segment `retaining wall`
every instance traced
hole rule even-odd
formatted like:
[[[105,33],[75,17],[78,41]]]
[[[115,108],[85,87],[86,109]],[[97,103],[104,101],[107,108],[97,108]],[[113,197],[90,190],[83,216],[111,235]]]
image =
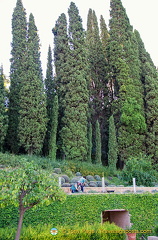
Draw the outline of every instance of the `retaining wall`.
[[[84,189],[84,193],[92,193],[94,190],[94,193],[110,193],[110,194],[115,193],[123,194],[126,193],[134,193],[134,188],[132,187],[122,187],[120,186],[116,187],[118,186],[112,187],[109,186],[104,188],[104,192],[103,192],[103,188],[101,187],[85,187]],[[140,193],[149,192],[151,193],[158,192],[158,187],[137,187],[136,185],[136,193]],[[67,194],[71,194],[70,189],[69,187],[62,187],[62,188]],[[115,192],[110,192],[110,191],[114,191]]]

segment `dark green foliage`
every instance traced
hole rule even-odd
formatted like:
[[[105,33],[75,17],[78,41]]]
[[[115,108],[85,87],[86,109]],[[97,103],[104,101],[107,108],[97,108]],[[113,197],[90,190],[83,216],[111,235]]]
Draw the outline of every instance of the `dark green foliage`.
[[[37,29],[35,25],[34,18],[32,14],[30,14],[29,21],[28,37],[27,64],[27,70],[25,75],[25,83],[22,87],[20,91],[20,104],[18,134],[20,140],[20,144],[23,148],[28,154],[39,154],[42,148],[46,130],[46,125],[47,121],[46,114],[46,100],[44,92],[44,88],[42,80],[42,73],[40,60],[39,43],[39,38],[37,34]]]
[[[64,103],[65,109],[64,108],[63,126],[61,130],[62,146],[63,152],[67,159],[71,159],[86,160],[87,156],[87,122],[88,100],[88,94],[86,78],[86,69],[85,48],[84,33],[82,25],[82,21],[77,8],[74,3],[71,2],[70,6],[68,10],[69,18],[69,41],[70,49],[68,62],[69,74],[69,78],[68,76],[69,81],[67,85],[67,91],[65,95]]]
[[[87,100],[87,95],[86,80],[80,75],[74,74],[74,78],[73,78],[71,83],[69,83],[69,88],[71,91],[66,94],[65,100],[67,104],[66,108],[65,109],[63,120],[64,126],[61,131],[62,140],[63,146],[63,150],[66,156],[66,159],[74,159],[83,160],[81,161],[86,160],[87,154],[87,105],[88,107]],[[85,91],[85,93],[83,96],[83,91]],[[74,86],[74,82],[76,83]]]
[[[105,108],[105,98],[107,98],[106,76],[106,64],[105,57],[103,53],[103,48],[99,35],[99,29],[97,19],[95,12],[90,9],[88,14],[87,27],[86,41],[87,47],[87,54],[90,73],[89,87],[90,91],[90,108],[93,126],[94,126],[97,119],[101,121],[101,117],[103,117],[103,112]]]
[[[106,60],[106,58],[107,52],[106,54],[107,48],[106,50],[107,46],[108,40],[110,36],[108,31],[107,26],[104,19],[102,15],[101,14],[100,21],[100,28],[101,34],[100,32],[100,37],[102,44],[104,55]]]
[[[101,240],[124,240],[125,238],[125,233],[121,232],[123,230],[114,224],[106,223],[102,224],[98,223],[96,223],[92,225],[85,223],[80,226],[79,224],[75,224],[74,226],[55,226],[58,232],[57,235],[53,236],[55,240],[90,240],[94,239]],[[35,240],[33,239],[40,240],[52,240],[52,235],[50,233],[51,228],[52,230],[52,225],[50,224],[46,224],[44,225],[40,224],[33,227],[32,226],[24,227],[21,236],[21,240],[25,239],[26,240]],[[2,237],[3,235],[3,240],[12,240],[14,236],[14,228],[6,228],[4,229],[0,229],[0,233]]]
[[[7,138],[7,143],[6,143],[9,150],[15,153],[17,153],[19,149],[18,141],[18,126],[19,122],[20,96],[20,91],[25,79],[24,77],[26,69],[25,67],[26,65],[26,44],[27,30],[26,13],[22,3],[21,0],[17,0],[17,3],[13,13],[12,20],[12,48],[11,53],[12,57],[11,58],[10,79],[11,83],[10,87],[9,102],[9,108],[8,112],[9,116],[9,124]]]
[[[133,180],[133,178],[136,178],[136,185],[153,186],[155,182],[156,182],[158,178],[158,174],[153,168],[151,159],[148,157],[139,155],[139,157],[133,157],[129,158],[123,170],[122,175],[123,180],[129,182],[127,183],[132,184]]]
[[[63,107],[63,102],[67,88],[66,86],[69,81],[68,76],[69,76],[68,71],[68,63],[69,49],[68,42],[67,27],[67,23],[66,16],[63,12],[63,14],[61,14],[56,22],[55,26],[52,31],[54,35],[54,60],[55,64],[56,80],[56,88],[59,98],[60,111],[62,111]]]
[[[110,13],[111,17],[110,22],[110,36],[109,43],[107,47],[108,51],[107,58],[108,56],[110,74],[109,75],[109,89],[111,93],[110,96],[113,103],[112,106],[116,125],[118,140],[119,157],[121,161],[125,161],[130,155],[134,154],[136,155],[141,152],[145,152],[145,140],[146,124],[144,112],[143,99],[143,89],[140,77],[140,65],[138,48],[136,39],[133,33],[133,30],[131,26],[125,10],[120,0],[111,0],[111,9]]]
[[[58,150],[57,155],[59,158],[63,158],[64,154],[62,150],[61,130],[63,126],[63,122],[62,120],[64,115],[65,103],[65,95],[67,91],[67,85],[69,81],[69,73],[68,58],[70,49],[69,48],[68,44],[67,25],[66,15],[64,13],[62,14],[61,14],[56,22],[55,26],[52,31],[54,35],[54,54],[55,70],[56,74],[55,83],[55,87],[57,92],[58,98],[59,108],[58,115],[58,119],[57,140],[57,144]]]
[[[100,127],[98,119],[96,122],[95,129],[95,146],[96,150],[95,153],[95,162],[96,164],[100,164],[102,163],[101,160],[101,138]]]
[[[158,236],[158,224],[154,229],[155,235]]]
[[[111,142],[111,136],[108,129],[108,120],[113,114],[116,131],[115,135],[118,145],[118,160],[117,164],[120,169],[130,156],[138,157],[140,153],[144,153],[152,157],[155,167],[158,160],[158,118],[157,114],[158,102],[158,73],[149,54],[146,50],[138,32],[133,30],[121,0],[110,0],[110,7],[109,32],[104,19],[101,15],[99,29],[95,10],[89,9],[87,23],[87,29],[85,33],[82,25],[82,21],[75,3],[71,2],[68,12],[69,18],[69,24],[67,24],[66,16],[63,12],[57,20],[53,29],[54,39],[54,53],[55,77],[53,77],[52,55],[50,46],[48,52],[48,59],[45,83],[45,90],[43,85],[42,72],[40,58],[40,43],[32,13],[27,26],[26,13],[21,0],[17,0],[12,19],[12,41],[10,77],[11,81],[8,112],[4,108],[3,73],[0,77],[0,102],[1,106],[0,119],[0,150],[4,144],[4,150],[18,153],[43,154],[54,159],[57,151],[57,159],[71,159],[92,162],[96,162],[96,138],[95,125],[98,120],[100,126],[101,142],[101,151],[98,158],[100,163],[108,166],[108,148]],[[7,123],[4,119],[8,113],[8,130],[6,135]],[[112,160],[111,154],[109,149],[109,156]]]
[[[87,156],[87,160],[88,162],[92,162],[92,125],[93,124],[89,123],[87,131],[88,146]]]
[[[0,197],[1,201],[0,204],[2,208],[12,203],[14,206],[18,207],[19,213],[19,218],[15,240],[19,240],[24,216],[25,212],[30,209],[39,204],[43,205],[44,204],[49,205],[53,201],[60,201],[65,200],[65,193],[59,188],[58,181],[49,171],[45,171],[38,168],[38,166],[31,162],[23,162],[20,167],[15,169],[11,168],[4,168],[0,170],[1,186],[1,193]]]
[[[52,115],[53,107],[54,103],[53,103],[55,92],[55,86],[53,74],[52,55],[51,49],[50,45],[48,51],[47,66],[46,75],[45,84],[45,88],[47,107],[47,119],[48,117],[47,129],[45,138],[43,146],[43,154],[46,156],[48,156],[49,152],[49,144],[51,135],[52,123]]]
[[[56,96],[54,96],[52,109],[51,122],[52,120],[51,125],[50,135],[49,148],[49,156],[54,162],[56,159],[56,152],[57,148],[56,141],[57,132],[58,120],[58,97]]]
[[[0,71],[0,151],[4,150],[3,149],[4,142],[6,135],[7,131],[8,123],[7,108],[5,106],[6,96],[6,92],[4,86],[4,78],[5,78],[3,73],[3,69],[1,66]]]
[[[155,163],[158,163],[158,113],[157,108],[158,110],[158,74],[154,65],[149,55],[146,51],[142,40],[138,31],[134,31],[137,39],[139,51],[139,56],[141,63],[141,78],[144,88],[144,99],[145,111],[147,127],[146,139],[145,140],[146,146],[146,150],[147,154],[152,155],[152,159],[153,158]]]
[[[107,76],[107,63],[105,54],[106,48],[107,37],[105,32],[107,31],[104,19],[102,17],[102,35],[100,39],[97,17],[96,17],[95,11],[89,9],[87,21],[86,43],[87,47],[87,56],[89,71],[89,76],[88,74],[89,82],[88,80],[89,88],[89,110],[90,120],[92,124],[93,129],[95,129],[95,124],[97,120],[99,120],[102,139],[101,138],[102,147],[107,149],[107,121],[106,121],[108,114],[108,109],[107,107],[108,103],[108,99]],[[93,151],[95,151],[94,147],[95,145],[95,131],[93,131]],[[105,153],[103,153],[104,163],[106,158]]]
[[[109,134],[108,151],[108,165],[111,172],[115,172],[116,170],[116,166],[118,159],[118,147],[116,135],[116,132],[114,120],[113,114],[109,119]]]
[[[24,226],[36,226],[42,223],[42,225],[46,224],[50,224],[54,223],[52,227],[67,226],[73,226],[76,224],[83,225],[83,222],[86,222],[90,224],[101,223],[101,212],[106,210],[117,209],[124,209],[128,210],[131,215],[131,221],[134,225],[133,224],[133,229],[139,230],[151,230],[151,235],[154,233],[153,228],[158,220],[158,208],[157,210],[158,194],[156,193],[154,194],[102,194],[78,195],[76,196],[72,195],[68,195],[66,200],[64,203],[56,202],[48,206],[38,207],[27,212],[24,221]],[[1,209],[0,219],[0,223],[2,223],[2,219],[7,215],[10,220],[10,226],[15,226],[15,222],[17,218],[16,212],[12,206],[9,207],[11,208]],[[3,225],[0,227],[8,227],[8,221],[3,221]],[[143,234],[137,234],[138,238]],[[75,211],[73,210],[75,205]]]

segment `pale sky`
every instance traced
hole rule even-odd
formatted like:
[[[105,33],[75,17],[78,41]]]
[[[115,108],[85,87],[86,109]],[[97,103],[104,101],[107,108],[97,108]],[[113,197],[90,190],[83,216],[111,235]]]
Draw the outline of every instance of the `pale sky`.
[[[27,20],[31,12],[34,16],[41,44],[41,59],[42,65],[43,73],[44,77],[45,75],[47,60],[48,47],[50,44],[53,50],[53,38],[52,29],[61,13],[67,14],[68,9],[70,5],[71,0],[22,0],[25,10],[26,8]],[[158,55],[157,51],[158,39],[158,0],[122,0],[123,5],[126,9],[127,14],[130,20],[131,25],[138,30],[145,45],[146,50],[148,51],[155,65],[158,66]],[[11,30],[11,22],[13,11],[16,5],[17,0],[0,0],[0,29],[1,33],[0,40],[0,65],[3,65],[4,73],[7,76],[9,76],[10,66],[10,57],[12,37]],[[80,15],[83,21],[83,25],[86,30],[87,16],[89,8],[91,8],[95,11],[98,18],[98,24],[100,19],[100,15],[104,15],[103,16],[108,27],[109,12],[110,8],[110,0],[74,0],[73,2],[75,3],[79,10]]]

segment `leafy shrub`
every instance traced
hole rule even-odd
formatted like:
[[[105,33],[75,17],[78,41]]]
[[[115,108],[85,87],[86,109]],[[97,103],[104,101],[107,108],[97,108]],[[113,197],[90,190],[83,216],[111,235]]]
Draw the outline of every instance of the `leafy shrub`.
[[[97,181],[101,181],[101,177],[99,175],[95,175],[94,177]]]
[[[66,175],[62,175],[62,176],[65,180],[65,183],[69,183],[70,182],[70,178]]]
[[[72,178],[70,182],[73,183],[77,183],[79,181],[80,177],[81,176],[77,176],[73,178]]]
[[[158,225],[154,228],[154,232],[157,237],[158,235]]]
[[[73,161],[69,161],[68,163],[67,161],[67,166],[73,173],[80,172],[82,176],[93,175],[91,176],[98,175],[102,176],[104,172],[104,176],[108,176],[109,172],[107,167],[102,166],[98,164],[94,164],[86,162],[82,162],[78,161],[79,162]]]
[[[97,187],[97,182],[91,181],[89,183],[89,187]]]
[[[54,173],[60,174],[61,173],[61,169],[59,168],[54,168]]]
[[[132,184],[133,180],[133,178],[136,178],[136,185],[151,186],[153,186],[153,182],[157,182],[158,180],[158,174],[155,169],[154,171],[153,169],[151,159],[148,157],[139,155],[141,156],[139,157],[131,157],[131,158],[127,160],[126,165],[122,172],[122,179],[130,184]]]
[[[58,231],[57,235],[54,235],[53,238],[55,240],[79,240],[77,239],[84,240],[96,239],[99,240],[125,240],[125,235],[124,233],[120,233],[121,229],[117,226],[116,225],[107,223],[102,225],[98,223],[91,225],[87,223],[83,224],[82,226],[78,224],[71,226],[57,226],[56,228]],[[21,234],[21,240],[47,240],[52,239],[52,236],[50,232],[52,225],[50,224],[40,224],[40,225],[32,227],[33,226],[24,227]],[[0,229],[0,234],[3,240],[10,240],[14,239],[15,230],[8,228],[8,227],[4,229]]]
[[[94,181],[95,180],[93,176],[91,175],[87,175],[86,177],[87,181]]]
[[[77,171],[76,176],[81,176],[81,174],[82,173],[78,172]]]
[[[124,209],[128,210],[131,215],[131,221],[133,224],[133,228],[137,230],[153,230],[153,226],[156,226],[158,219],[158,210],[157,206],[158,198],[158,193],[153,194],[149,193],[137,194],[130,193],[126,194],[117,194],[88,194],[68,195],[66,201],[63,203],[59,202],[55,202],[48,206],[40,206],[30,210],[27,212],[26,210],[24,221],[24,226],[32,225],[32,228],[40,224],[44,225],[47,224],[53,224],[55,227],[60,225],[65,226],[72,226],[78,223],[81,225],[86,222],[93,225],[101,222],[101,212],[106,210],[113,209]],[[0,227],[3,228],[8,227],[12,228],[17,226],[18,218],[18,209],[12,205],[5,208],[0,208]]]
[[[102,181],[97,181],[97,187],[102,187]]]

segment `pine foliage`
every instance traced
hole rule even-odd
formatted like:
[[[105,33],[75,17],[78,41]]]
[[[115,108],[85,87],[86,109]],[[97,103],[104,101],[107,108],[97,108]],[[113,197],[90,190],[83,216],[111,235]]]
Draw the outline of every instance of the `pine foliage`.
[[[4,80],[5,78],[3,72],[3,67],[1,67],[0,70],[0,151],[4,150],[3,149],[4,141],[6,136],[8,124],[8,120],[7,111],[5,104],[6,98],[6,92],[4,86]]]
[[[61,132],[63,151],[67,159],[86,160],[87,156],[87,122],[88,100],[88,94],[86,78],[86,69],[85,64],[86,66],[85,46],[84,33],[82,25],[82,21],[77,8],[75,4],[71,2],[68,12],[69,16],[69,38],[70,52],[68,61],[69,73],[69,81],[67,85],[67,91],[65,95],[65,105],[63,121],[63,127]]]
[[[120,159],[124,161],[134,152],[136,155],[141,152],[145,151],[144,145],[145,141],[145,136],[146,126],[144,113],[143,98],[143,90],[141,81],[140,76],[140,65],[138,49],[137,43],[131,26],[128,17],[124,8],[120,0],[111,0],[111,9],[110,13],[111,17],[110,22],[110,37],[108,47],[108,57],[110,73],[109,86],[111,93],[111,99],[113,103],[114,112],[114,116],[116,120],[118,137],[119,153]]]
[[[95,130],[95,145],[96,149],[95,154],[95,163],[98,164],[102,164],[101,159],[101,140],[100,125],[98,120],[96,121]]]
[[[54,102],[55,90],[55,84],[53,74],[53,66],[52,61],[53,63],[51,47],[49,46],[48,50],[47,65],[46,73],[45,84],[46,101],[47,103],[47,119],[48,117],[47,129],[45,138],[43,148],[43,154],[47,156],[49,155],[49,144],[51,136],[52,122],[52,114]]]
[[[2,67],[0,75],[0,149],[16,153],[41,154],[49,157],[53,160],[60,158],[69,160],[86,161],[110,166],[111,171],[115,171],[117,166],[122,167],[122,163],[127,161],[131,156],[138,158],[140,154],[145,154],[157,164],[158,162],[158,73],[150,56],[146,49],[138,31],[133,29],[121,0],[110,0],[110,10],[109,31],[102,14],[100,18],[100,27],[94,10],[89,9],[87,17],[87,30],[84,30],[77,6],[71,1],[68,11],[68,22],[64,13],[59,16],[52,31],[54,36],[54,45],[53,58],[50,45],[48,51],[46,77],[43,82],[43,78],[40,57],[40,42],[37,29],[33,15],[31,13],[27,24],[26,13],[21,0],[17,1],[12,17],[12,34],[10,78],[11,83],[8,96],[8,105],[6,109],[5,105],[6,97],[4,87],[4,76]],[[53,59],[54,61],[54,72],[53,69]]]
[[[90,80],[89,84],[90,94],[90,107],[92,119],[92,123],[95,124],[96,120],[100,120],[102,115],[103,115],[103,109],[105,108],[104,103],[105,99],[104,101],[105,96],[107,96],[107,92],[106,81],[106,64],[105,57],[103,53],[103,48],[99,34],[99,29],[97,19],[95,12],[90,9],[89,9],[87,25],[86,44],[87,42],[87,54],[89,66],[90,74],[89,73]]]
[[[146,151],[148,155],[151,155],[155,163],[158,163],[158,110],[157,112],[158,106],[158,74],[156,68],[153,63],[150,57],[150,56],[146,50],[143,42],[138,31],[135,30],[135,35],[137,39],[139,51],[139,55],[141,63],[141,80],[143,84],[144,88],[144,98],[145,112],[147,125],[147,129],[145,142],[146,146]]]
[[[9,108],[8,112],[9,116],[9,123],[7,137],[7,143],[6,143],[8,148],[11,152],[18,153],[19,149],[18,128],[19,121],[20,97],[20,91],[22,86],[23,86],[25,78],[24,78],[26,67],[26,60],[27,38],[27,28],[26,13],[21,0],[17,0],[16,6],[13,13],[12,20],[12,48],[11,53],[12,57],[11,58],[10,79],[11,85],[10,84],[9,104]]]
[[[52,31],[54,35],[54,55],[55,71],[56,75],[55,80],[55,87],[58,97],[58,119],[57,136],[57,140],[58,150],[57,154],[58,158],[64,158],[64,153],[62,149],[62,143],[61,130],[63,126],[63,120],[65,105],[66,104],[65,100],[65,96],[67,91],[67,87],[69,80],[69,68],[68,63],[69,51],[70,51],[68,43],[67,22],[66,16],[63,12],[59,17],[56,22],[55,26]]]
[[[51,128],[50,133],[49,150],[49,156],[54,162],[56,159],[57,144],[56,142],[57,134],[58,118],[58,97],[59,96],[55,95],[53,101],[52,111],[51,116]]]
[[[118,159],[118,148],[116,134],[116,130],[114,120],[113,114],[111,117],[110,115],[109,122],[109,134],[108,151],[108,164],[110,171],[111,172],[115,172],[116,170],[116,166]]]
[[[92,125],[93,124],[89,123],[87,131],[88,146],[87,155],[87,160],[88,162],[92,162]]]
[[[46,130],[46,124],[47,120],[46,115],[46,101],[42,79],[42,72],[40,59],[39,44],[39,38],[37,33],[37,29],[35,25],[34,18],[31,13],[29,18],[28,41],[28,45],[27,66],[27,70],[25,75],[25,83],[22,87],[20,93],[20,108],[19,115],[20,113],[18,133],[21,145],[28,154],[39,154],[42,148]]]

